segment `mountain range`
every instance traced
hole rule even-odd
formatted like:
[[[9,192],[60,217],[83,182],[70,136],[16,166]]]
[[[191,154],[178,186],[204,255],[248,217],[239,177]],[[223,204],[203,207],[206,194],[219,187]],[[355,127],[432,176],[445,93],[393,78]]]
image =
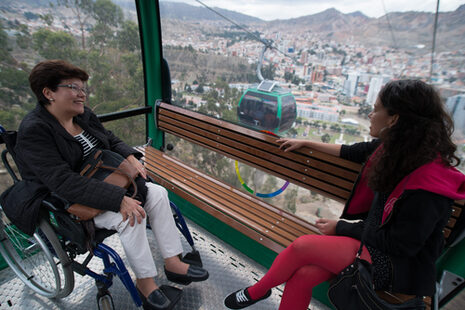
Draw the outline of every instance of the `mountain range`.
[[[358,11],[345,14],[333,8],[314,14],[290,19],[281,19],[270,21],[265,21],[259,18],[236,12],[215,7],[212,9],[236,23],[247,26],[250,31],[261,31],[265,29],[283,33],[310,33],[323,41],[333,41],[345,44],[354,44],[361,43],[366,47],[387,46],[401,49],[416,53],[427,53],[431,51],[435,13],[411,11],[407,12],[392,12],[377,18],[371,18]],[[465,3],[454,11],[444,12],[439,12],[436,42],[436,51],[456,51],[465,50]],[[180,2],[160,1],[160,12],[163,20],[181,21],[178,31],[187,27],[196,27],[195,24],[203,21],[207,23],[230,23],[222,17],[210,10],[202,6],[195,6]],[[24,3],[33,8],[47,6],[50,1],[54,2],[57,0],[17,0],[17,3]],[[111,0],[125,9],[134,10],[134,0]],[[0,7],[8,7],[8,2],[0,0]],[[417,49],[422,45],[424,49]]]
[[[282,19],[270,21],[265,21],[258,18],[232,11],[219,8],[212,8],[217,12],[240,24],[249,26],[249,29],[255,30],[254,27],[265,28],[273,30],[299,33],[310,32],[322,38],[339,42],[359,42],[368,47],[381,45],[410,50],[415,50],[419,46],[425,46],[425,54],[431,49],[435,14],[426,12],[392,12],[378,18],[371,18],[358,11],[351,13],[345,14],[333,8],[315,14],[289,19]],[[436,51],[453,51],[465,48],[465,4],[453,11],[439,13],[438,21]],[[189,5],[184,3],[163,1],[159,3],[162,18],[186,21],[227,21],[207,8]]]

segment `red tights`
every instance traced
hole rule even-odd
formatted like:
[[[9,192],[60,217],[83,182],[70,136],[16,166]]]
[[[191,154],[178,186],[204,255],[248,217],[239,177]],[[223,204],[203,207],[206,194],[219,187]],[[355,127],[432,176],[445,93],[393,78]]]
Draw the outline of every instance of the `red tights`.
[[[318,235],[306,235],[298,238],[288,247],[277,256],[269,270],[260,281],[248,289],[248,291],[252,299],[257,299],[264,295],[268,290],[285,282],[286,283],[279,310],[292,310],[307,309],[310,302],[313,287],[321,283],[330,279],[353,261],[360,246],[360,241],[349,237]],[[365,246],[361,257],[371,262],[369,254]]]

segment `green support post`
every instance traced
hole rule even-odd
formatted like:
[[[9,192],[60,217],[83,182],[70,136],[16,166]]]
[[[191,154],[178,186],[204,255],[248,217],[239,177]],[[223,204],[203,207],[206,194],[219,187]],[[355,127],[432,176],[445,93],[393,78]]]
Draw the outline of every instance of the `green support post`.
[[[147,136],[153,139],[153,148],[160,149],[163,145],[163,132],[157,129],[155,121],[155,115],[156,111],[155,104],[156,100],[161,99],[162,95],[161,68],[162,51],[159,6],[159,1],[137,0],[136,4],[138,15],[141,40],[142,53],[145,76],[146,104],[152,106],[153,112],[147,115],[146,124],[147,132]]]

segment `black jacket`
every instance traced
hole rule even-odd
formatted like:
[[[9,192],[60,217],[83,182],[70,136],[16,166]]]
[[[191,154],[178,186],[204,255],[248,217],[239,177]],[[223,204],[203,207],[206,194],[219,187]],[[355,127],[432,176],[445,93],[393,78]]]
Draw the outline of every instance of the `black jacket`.
[[[452,199],[424,190],[406,190],[396,202],[389,218],[381,225],[373,228],[368,225],[366,230],[364,221],[353,223],[338,221],[336,228],[336,234],[355,238],[361,240],[363,234],[365,244],[377,249],[389,256],[392,266],[392,281],[391,285],[392,291],[407,294],[422,296],[431,296],[435,291],[435,282],[436,276],[435,263],[442,251],[444,243],[443,229],[447,222],[451,211]],[[347,159],[368,158],[377,142],[360,144],[349,147],[345,146],[341,149],[341,156]],[[372,204],[382,203],[375,199]]]
[[[82,147],[78,141],[72,137],[44,107],[38,104],[34,110],[27,114],[20,125],[15,149],[18,168],[23,179],[43,184],[51,191],[71,202],[78,203],[99,209],[118,212],[126,189],[96,180],[80,176],[79,172],[83,159],[83,152]],[[75,117],[73,121],[94,136],[103,143],[104,147],[120,154],[125,158],[132,154],[138,157],[142,155],[116,137],[112,132],[105,129],[92,111],[86,107],[84,113]]]

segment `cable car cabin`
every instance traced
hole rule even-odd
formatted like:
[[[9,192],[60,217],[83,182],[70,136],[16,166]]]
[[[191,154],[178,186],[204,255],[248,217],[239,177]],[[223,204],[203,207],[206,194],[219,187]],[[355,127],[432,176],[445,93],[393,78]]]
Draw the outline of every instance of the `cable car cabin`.
[[[76,28],[60,30],[44,24],[20,33],[16,30],[17,22],[1,23],[0,37],[10,35],[8,42],[20,39],[16,45],[5,48],[6,59],[14,59],[21,67],[0,65],[2,91],[8,91],[1,101],[0,124],[8,130],[16,130],[20,120],[32,107],[32,99],[24,83],[7,83],[11,77],[27,82],[26,74],[38,60],[61,58],[84,68],[90,73],[88,106],[93,109],[108,130],[144,153],[144,164],[153,179],[168,190],[170,198],[194,227],[194,239],[211,274],[208,285],[194,285],[184,288],[184,297],[175,309],[220,309],[226,294],[245,285],[252,285],[270,266],[277,254],[302,234],[319,234],[313,223],[316,217],[331,215],[337,218],[339,212],[334,206],[348,200],[361,165],[309,149],[303,149],[296,152],[283,152],[273,136],[259,131],[282,132],[291,129],[296,118],[296,102],[292,94],[272,81],[263,81],[258,87],[249,89],[243,93],[237,109],[238,123],[228,122],[237,115],[230,108],[236,106],[241,93],[233,91],[228,84],[213,82],[224,75],[224,81],[244,82],[244,75],[249,62],[233,57],[238,63],[228,63],[230,56],[204,53],[199,46],[206,46],[204,41],[186,48],[187,38],[212,38],[202,35],[205,22],[196,15],[193,21],[166,11],[171,8],[178,13],[187,11],[174,2],[167,6],[166,1],[125,1],[125,14],[116,14],[119,1],[111,1],[115,14],[107,15],[104,10],[96,11],[82,10],[90,24],[82,24],[85,33]],[[465,288],[465,241],[463,237],[465,224],[465,201],[456,201],[452,207],[452,215],[444,231],[447,242],[445,251],[436,264],[439,308],[453,309],[445,304]],[[90,279],[88,294],[84,287],[90,277],[76,277],[75,291],[61,300],[49,300],[28,290],[12,272],[13,268],[6,268],[0,271],[3,280],[0,284],[0,306],[33,309],[70,308],[95,308],[95,282]],[[264,199],[245,191],[237,180],[235,162],[246,168],[241,175],[246,183],[255,180],[251,167],[280,180],[275,183],[278,187],[289,180],[290,186],[278,197]],[[312,309],[326,310],[331,306],[327,297],[328,283],[323,283],[313,290]],[[41,8],[29,6],[23,11],[7,10],[6,19],[30,25],[22,16],[43,14],[48,5]],[[121,309],[137,309],[129,294],[123,286],[116,302]],[[212,90],[211,94],[189,91],[186,82],[198,79]],[[277,289],[263,306],[257,305],[254,309],[278,309],[281,292]],[[63,48],[48,49],[47,46],[56,46],[56,38],[63,38]],[[170,75],[163,64],[163,58],[170,64],[173,92],[172,97]],[[226,31],[232,27],[226,22],[223,30],[220,22],[214,32]],[[266,193],[276,190],[265,178]],[[37,51],[27,43],[32,40],[39,42]],[[117,16],[133,17],[121,24]],[[66,258],[65,267],[76,268],[74,264]],[[0,226],[0,237],[9,233]],[[57,22],[71,19],[68,14],[65,18],[56,18]],[[85,258],[78,263],[94,265]],[[314,305],[316,299],[329,306]],[[215,69],[201,64],[215,64]],[[50,254],[49,261],[53,262],[55,256]],[[84,291],[85,300],[78,295]],[[60,16],[62,10],[53,10]],[[222,6],[219,0],[215,6]]]
[[[291,128],[296,118],[296,102],[294,97],[291,93],[280,87],[276,86],[276,82],[264,80],[255,88],[251,88],[246,91],[241,98],[237,111],[238,118],[241,124],[250,127],[261,130],[267,130],[275,133],[284,132]]]

